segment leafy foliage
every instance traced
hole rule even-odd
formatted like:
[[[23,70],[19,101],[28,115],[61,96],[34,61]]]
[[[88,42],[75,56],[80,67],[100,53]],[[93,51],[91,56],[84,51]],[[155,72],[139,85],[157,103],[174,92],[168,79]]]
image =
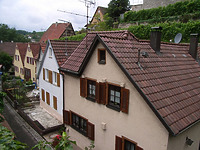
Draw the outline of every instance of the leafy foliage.
[[[90,145],[87,147],[85,147],[85,150],[93,150],[91,149],[95,148],[94,141],[91,141]]]
[[[117,18],[118,21],[118,17],[121,15],[119,14],[122,14],[127,11],[130,10],[130,5],[129,0],[111,0],[109,4],[108,3],[108,7],[107,12],[109,16],[113,18]]]
[[[30,40],[21,34],[17,33],[16,29],[14,28],[9,28],[8,25],[4,24],[0,24],[0,41],[3,40],[1,41],[8,42],[12,42],[10,41],[19,42],[30,42]]]
[[[14,140],[14,133],[13,133],[10,131],[5,127],[1,125],[0,126],[0,149],[3,150],[22,150],[26,148],[27,146],[27,145],[16,140]]]
[[[193,0],[189,1],[184,1],[178,2],[174,4],[171,4],[165,7],[161,7],[149,9],[137,11],[129,11],[125,13],[123,22],[130,22],[144,20],[162,20],[167,19],[172,17],[170,16],[179,16],[180,18],[180,20],[183,16],[187,15],[191,16],[191,19],[195,19],[197,15],[198,16],[199,16],[200,8],[200,1],[198,0]],[[193,15],[191,15],[191,13],[195,14]]]
[[[3,52],[0,52],[0,64],[4,66],[2,67],[4,72],[8,72],[10,68],[11,68],[13,64],[12,63],[13,60],[11,56],[10,57],[7,53]]]
[[[43,141],[39,141],[38,144],[31,148],[31,150],[37,149],[42,150],[52,150],[52,148],[48,145],[52,145],[51,144],[50,142]]]
[[[72,36],[68,36],[67,39],[67,40],[72,41],[81,41],[86,35],[86,33],[80,33],[82,34],[77,34]],[[66,40],[66,37],[63,37],[58,40]]]
[[[70,138],[70,136],[67,136],[66,132],[63,132],[62,135],[61,139],[57,146],[54,148],[61,150],[73,150],[73,148],[72,144],[75,144],[76,146],[76,141],[72,141],[68,138]]]
[[[170,42],[170,39],[174,38],[177,33],[182,33],[182,41],[180,42],[184,42],[189,43],[190,39],[190,34],[193,33],[200,33],[200,21],[190,21],[186,23],[177,22],[173,22],[161,23],[144,25],[132,26],[129,27],[128,30],[133,33],[136,37],[140,39],[144,39],[149,40],[150,37],[151,27],[159,26],[162,27],[162,41]]]

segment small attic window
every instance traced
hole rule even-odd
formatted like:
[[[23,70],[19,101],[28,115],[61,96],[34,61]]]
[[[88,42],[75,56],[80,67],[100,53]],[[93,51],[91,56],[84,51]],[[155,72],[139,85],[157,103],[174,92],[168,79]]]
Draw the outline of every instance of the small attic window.
[[[101,64],[106,64],[106,54],[105,49],[98,49],[98,63]]]
[[[49,51],[49,57],[52,57],[52,48],[50,46]]]

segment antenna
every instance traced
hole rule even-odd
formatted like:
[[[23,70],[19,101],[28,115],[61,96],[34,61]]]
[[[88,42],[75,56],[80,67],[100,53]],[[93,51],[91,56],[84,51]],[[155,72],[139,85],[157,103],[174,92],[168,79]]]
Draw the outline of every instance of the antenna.
[[[71,29],[68,27],[69,25],[66,26],[66,30],[65,33],[66,31],[65,35],[66,33],[66,51],[65,55],[67,56],[67,32],[68,30],[67,29]],[[57,20],[62,21],[65,23],[67,23],[72,24],[70,22],[65,20],[59,19]]]
[[[179,33],[175,36],[174,41],[174,42],[178,44],[178,42],[179,44],[182,38],[182,35],[183,34]]]

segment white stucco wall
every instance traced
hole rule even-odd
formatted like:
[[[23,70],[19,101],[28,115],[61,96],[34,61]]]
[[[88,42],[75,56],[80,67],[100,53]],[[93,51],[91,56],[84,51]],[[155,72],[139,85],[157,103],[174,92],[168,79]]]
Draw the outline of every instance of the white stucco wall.
[[[174,137],[172,137],[170,136],[168,144],[168,149],[166,150],[199,150],[200,140],[200,122],[191,127],[187,130],[182,133],[181,134]],[[185,143],[186,141],[186,137],[190,138],[193,142],[191,146],[190,146]]]
[[[46,98],[46,93],[47,91],[50,95],[50,106],[46,103],[40,103],[43,108],[47,110],[47,111],[58,119],[62,122],[63,108],[63,77],[64,76],[60,75],[60,87],[59,87],[56,85],[52,84],[49,82],[45,80],[43,80],[43,68],[51,70],[52,72],[56,72],[59,73],[58,67],[59,69],[59,67],[56,60],[54,53],[53,52],[52,57],[49,57],[49,48],[48,50],[45,57],[44,62],[43,62],[41,71],[39,75],[39,83],[40,95],[40,99],[42,99],[42,94],[41,89],[44,89],[45,91],[45,100]],[[53,104],[53,96],[57,97],[57,110],[54,109]]]
[[[102,82],[102,79],[107,79],[107,81],[112,83],[117,84],[125,83],[125,88],[130,89],[129,108],[128,115],[122,112],[118,112],[103,105],[95,102],[92,102],[80,96],[80,78],[72,76],[65,74],[65,110],[70,110],[88,119],[89,122],[95,124],[95,150],[111,150],[115,149],[115,136],[124,136],[138,143],[138,145],[146,150],[167,150],[168,138],[168,132],[155,115],[147,104],[127,78],[125,75],[107,52],[106,53],[106,65],[101,65],[97,63],[97,50],[95,50],[88,64],[83,73],[84,76],[90,78],[97,79],[97,82]],[[68,133],[72,139],[76,141],[78,145],[82,148],[86,146],[90,145],[90,140],[69,126],[67,126]],[[102,122],[106,123],[106,130],[102,130],[101,124]],[[98,45],[98,48],[103,48],[103,45]]]

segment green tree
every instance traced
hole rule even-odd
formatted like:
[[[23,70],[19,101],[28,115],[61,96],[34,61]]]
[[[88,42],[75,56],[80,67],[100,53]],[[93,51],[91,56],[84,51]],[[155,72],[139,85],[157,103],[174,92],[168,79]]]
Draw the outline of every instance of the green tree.
[[[109,17],[114,18],[114,21],[118,21],[120,14],[122,14],[129,10],[130,10],[130,4],[129,0],[111,0],[109,4],[108,5],[107,14],[108,12]]]
[[[0,41],[3,40],[1,41],[8,42],[12,42],[10,41],[19,42],[30,42],[30,40],[23,35],[18,33],[15,28],[9,28],[8,25],[4,24],[0,24]]]
[[[12,57],[10,57],[7,53],[3,52],[0,52],[0,64],[3,65],[3,70],[4,72],[8,72],[9,70],[12,66],[12,61],[13,61]]]

